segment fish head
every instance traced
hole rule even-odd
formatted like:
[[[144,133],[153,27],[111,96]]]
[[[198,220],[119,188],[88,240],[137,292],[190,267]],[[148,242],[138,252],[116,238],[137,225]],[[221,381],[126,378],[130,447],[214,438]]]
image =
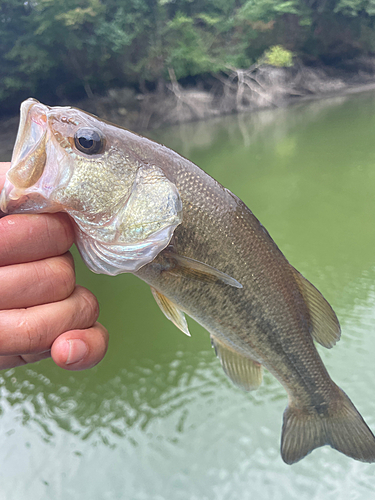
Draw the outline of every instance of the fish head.
[[[134,272],[151,261],[168,245],[174,230],[182,221],[182,203],[177,188],[160,167],[149,161],[142,161],[142,142],[147,140],[124,129],[103,121],[88,113],[72,107],[49,107],[33,99],[29,99],[21,104],[20,124],[11,163],[0,199],[0,210],[8,214],[21,213],[42,213],[67,212],[75,222],[77,245],[85,262],[94,272],[114,275],[123,272]]]
[[[19,129],[12,156],[11,167],[8,172],[2,199],[2,203],[8,213],[35,213],[60,211],[77,212],[84,220],[97,222],[108,219],[117,203],[126,198],[139,166],[137,161],[126,152],[112,147],[116,141],[110,126],[87,113],[70,107],[48,107],[31,98],[22,103]]]

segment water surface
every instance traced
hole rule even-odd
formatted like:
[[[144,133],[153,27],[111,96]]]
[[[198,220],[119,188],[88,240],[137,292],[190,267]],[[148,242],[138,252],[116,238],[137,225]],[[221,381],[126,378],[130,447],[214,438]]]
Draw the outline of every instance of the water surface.
[[[267,372],[260,390],[249,395],[234,387],[222,371],[210,345],[208,334],[192,320],[188,321],[193,338],[187,338],[162,316],[147,285],[128,274],[113,278],[91,274],[77,258],[78,282],[90,288],[98,297],[101,307],[101,320],[111,332],[110,350],[102,363],[88,372],[64,372],[49,361],[0,373],[0,500],[67,500],[250,500],[375,499],[375,465],[358,463],[325,446],[292,467],[284,464],[279,455],[279,441],[286,394],[278,382]],[[339,98],[257,113],[186,125],[152,133],[154,138],[190,158],[245,201],[265,226],[291,263],[319,288],[333,306],[342,324],[342,340],[331,350],[318,348],[332,377],[347,392],[373,430],[375,426],[375,251],[374,211],[375,207],[375,94],[368,93],[348,98]]]

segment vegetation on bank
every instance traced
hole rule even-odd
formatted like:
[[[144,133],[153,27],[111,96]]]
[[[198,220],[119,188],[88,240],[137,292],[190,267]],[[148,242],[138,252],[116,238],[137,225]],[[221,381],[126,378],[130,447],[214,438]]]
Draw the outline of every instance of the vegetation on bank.
[[[293,54],[306,65],[339,65],[356,57],[375,53],[375,0],[105,0],[0,0],[0,108],[3,113],[14,112],[22,99],[31,95],[40,96],[52,103],[63,100],[74,100],[99,94],[112,87],[130,87],[141,93],[164,89],[167,82],[174,80],[181,83],[205,86],[213,76],[218,77],[224,72],[246,69],[260,61],[277,66],[291,66]]]

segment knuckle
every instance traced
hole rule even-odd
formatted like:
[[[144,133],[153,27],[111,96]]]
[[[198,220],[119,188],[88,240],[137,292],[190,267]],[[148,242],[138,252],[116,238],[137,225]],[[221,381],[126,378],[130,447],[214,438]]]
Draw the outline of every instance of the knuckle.
[[[75,285],[76,279],[74,266],[72,260],[67,253],[56,260],[55,263],[56,268],[55,271],[55,277],[54,281],[55,287],[58,283],[59,293],[61,295],[65,298],[69,296],[73,293]]]
[[[88,290],[82,287],[77,287],[77,291],[80,296],[80,311],[83,316],[89,320],[87,321],[94,323],[99,315],[99,306],[97,298]]]
[[[72,223],[68,215],[62,213],[53,214],[54,219],[58,224],[58,233],[61,238],[58,238],[59,248],[66,250],[72,246],[74,242],[74,232]]]
[[[49,258],[43,261],[36,262],[34,265],[35,278],[35,282],[44,284],[46,292],[48,294],[50,301],[55,301],[62,300],[68,297],[73,293],[75,285],[75,273],[74,268],[69,257],[65,256]]]
[[[74,242],[74,233],[72,225],[69,221],[68,217],[60,213],[55,214],[43,214],[44,232],[46,239],[46,245],[51,248],[51,253],[54,255],[59,255],[66,252]]]

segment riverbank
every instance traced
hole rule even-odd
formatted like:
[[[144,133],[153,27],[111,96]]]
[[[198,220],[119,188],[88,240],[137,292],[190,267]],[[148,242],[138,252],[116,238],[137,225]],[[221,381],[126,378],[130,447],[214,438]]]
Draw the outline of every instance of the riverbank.
[[[186,88],[181,86],[176,80],[173,73],[170,73],[171,83],[167,84],[163,92],[140,94],[129,88],[110,89],[105,96],[101,96],[75,103],[61,102],[60,105],[72,105],[84,109],[109,121],[137,132],[144,132],[148,129],[164,127],[191,121],[202,120],[229,114],[254,112],[261,109],[285,107],[294,103],[314,99],[320,99],[340,95],[375,90],[375,58],[363,58],[339,68],[325,67],[314,68],[305,66],[299,63],[289,68],[281,68],[265,65],[255,65],[246,70],[232,69],[226,74],[211,78],[205,87]],[[17,131],[19,116],[0,121],[0,141],[1,161],[9,160]]]
[[[238,69],[228,70],[227,74],[223,74],[212,77],[204,86],[192,88],[181,86],[176,80],[173,72],[169,72],[171,81],[162,92],[137,95],[131,89],[111,89],[106,96],[90,101],[80,103],[81,107],[108,120],[136,131],[142,131],[190,121],[201,120],[229,114],[251,112],[261,109],[284,107],[301,100],[312,99],[370,89],[375,85],[375,58],[361,58],[353,62],[344,64],[340,67],[310,67],[298,62],[293,67],[277,67],[266,65],[254,65],[246,70]]]

